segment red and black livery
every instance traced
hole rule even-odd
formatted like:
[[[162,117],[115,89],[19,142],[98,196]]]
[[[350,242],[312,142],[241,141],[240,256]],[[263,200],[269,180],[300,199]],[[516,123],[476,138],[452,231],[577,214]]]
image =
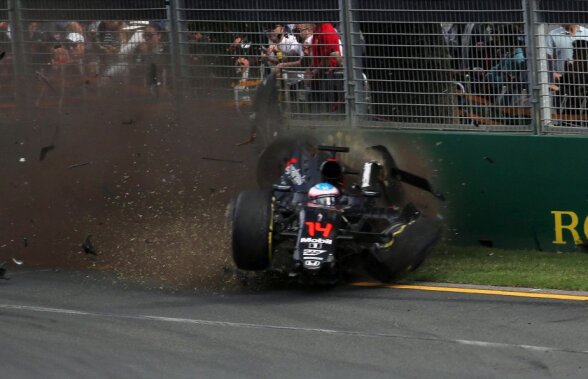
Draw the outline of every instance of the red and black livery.
[[[233,259],[239,269],[251,271],[271,270],[285,273],[305,283],[334,283],[344,278],[346,273],[364,272],[381,281],[388,282],[418,267],[438,240],[440,234],[438,225],[424,216],[410,203],[405,203],[398,181],[404,177],[428,191],[432,188],[424,178],[417,178],[426,184],[426,188],[407,173],[397,168],[390,156],[381,153],[379,158],[364,161],[361,170],[354,170],[341,163],[336,154],[349,152],[349,147],[325,146],[297,146],[283,162],[281,175],[270,188],[240,192],[231,211]],[[315,185],[336,186],[338,195],[335,202],[317,203],[309,196],[309,190]]]

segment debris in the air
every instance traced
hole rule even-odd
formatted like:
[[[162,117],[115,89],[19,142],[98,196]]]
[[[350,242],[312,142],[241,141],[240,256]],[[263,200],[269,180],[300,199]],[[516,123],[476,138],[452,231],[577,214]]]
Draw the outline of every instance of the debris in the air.
[[[26,237],[23,238],[23,243],[24,247],[28,247],[28,238]]]
[[[240,164],[244,162],[241,160],[235,160],[219,158],[207,157],[202,157],[200,158],[204,160],[217,161],[231,163],[236,163]]]
[[[51,84],[48,78],[39,71],[35,71],[35,73],[39,79],[45,83],[51,90],[53,93],[58,94],[58,92]]]
[[[256,133],[254,132],[252,132],[249,138],[243,141],[236,144],[236,146],[241,146],[253,143],[255,141],[256,137]]]
[[[25,262],[21,260],[18,260],[13,257],[12,260],[15,264],[20,266],[21,265]]]
[[[43,147],[40,152],[40,154],[39,161],[43,161],[48,153],[49,152],[54,149],[55,149],[55,146],[53,145],[50,145]]]
[[[97,252],[91,241],[91,239],[92,235],[87,235],[86,239],[85,240],[81,246],[85,254],[97,255]]]
[[[23,163],[26,162],[26,158],[22,157],[19,159],[19,162]]]
[[[5,52],[1,52],[0,55],[0,61],[3,57],[4,59],[5,53]]]
[[[4,266],[6,262],[4,262],[0,264],[0,280],[9,280],[10,278],[6,276],[6,268],[5,270]]]
[[[484,158],[483,156],[483,159],[490,163],[494,163],[494,160],[490,157],[485,156]]]
[[[85,162],[81,163],[75,164],[69,166],[68,168],[75,168],[85,166],[90,164],[90,162]]]
[[[122,124],[125,125],[131,125],[135,122],[133,121],[135,120],[131,119],[127,121],[122,121]]]

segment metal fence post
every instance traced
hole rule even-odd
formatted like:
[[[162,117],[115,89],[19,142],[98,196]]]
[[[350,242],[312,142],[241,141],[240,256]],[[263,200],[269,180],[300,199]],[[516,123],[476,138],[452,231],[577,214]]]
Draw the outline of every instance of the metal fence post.
[[[348,127],[353,127],[355,124],[355,103],[356,85],[353,73],[353,49],[351,28],[352,29],[350,12],[351,12],[350,0],[339,0],[340,20],[343,50],[343,56],[344,68],[343,72],[344,78],[346,105],[346,122]]]
[[[546,25],[540,22],[537,17],[537,12],[539,8],[539,4],[538,0],[524,0],[528,2],[529,22],[530,28],[527,33],[530,41],[529,46],[530,53],[529,58],[533,66],[534,83],[532,81],[533,97],[537,102],[533,105],[533,113],[536,124],[535,128],[537,133],[541,133],[545,132],[545,128],[551,124],[552,96],[549,89],[549,72],[547,56],[547,48],[545,39],[546,33]]]
[[[536,28],[537,23],[535,11],[537,8],[536,0],[523,0],[523,6],[525,34],[528,37],[528,68],[530,89],[531,111],[533,125],[535,134],[541,133],[542,129],[542,110],[545,106],[542,101],[544,90],[541,81],[541,72],[547,69],[543,67],[546,60],[541,58],[542,55],[545,58],[545,49],[541,48],[543,44],[538,41],[539,28]]]
[[[175,8],[177,41],[177,68],[176,75],[178,76],[178,80],[182,82],[184,93],[186,95],[186,88],[183,84],[188,75],[187,70],[187,61],[189,56],[187,27],[186,4],[186,0],[174,0],[176,4]]]
[[[13,66],[15,78],[15,98],[17,110],[20,115],[26,115],[27,93],[27,88],[25,66],[25,59],[23,37],[23,28],[21,22],[21,0],[8,0],[8,9],[9,21],[11,28],[11,35],[12,53],[14,61]]]
[[[178,100],[182,92],[181,85],[182,85],[179,74],[180,52],[179,20],[178,7],[178,3],[182,0],[166,0],[167,16],[169,24],[169,38],[170,48],[171,70],[172,79],[173,85],[174,95]]]

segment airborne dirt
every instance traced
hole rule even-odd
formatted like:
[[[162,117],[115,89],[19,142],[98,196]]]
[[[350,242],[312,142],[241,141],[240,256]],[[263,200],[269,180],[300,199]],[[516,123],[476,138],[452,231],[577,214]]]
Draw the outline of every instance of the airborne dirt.
[[[7,269],[23,260],[25,266],[91,268],[116,272],[126,278],[157,286],[205,289],[220,289],[234,286],[238,282],[229,247],[230,240],[227,212],[231,200],[243,189],[251,189],[257,187],[256,169],[261,151],[260,143],[238,145],[250,137],[251,123],[246,114],[237,113],[230,102],[207,99],[185,101],[181,104],[166,102],[118,100],[114,100],[63,109],[31,107],[31,111],[21,116],[1,116],[0,135],[0,264],[7,261]],[[329,136],[326,143],[351,146],[354,152],[364,152],[365,143]],[[417,199],[416,204],[427,213],[438,214],[438,204],[430,208]],[[264,166],[261,171],[280,175]],[[364,154],[359,154],[356,167],[362,160]],[[432,200],[430,194],[424,193],[425,199]]]
[[[255,145],[236,146],[249,137],[250,128],[248,120],[223,103],[203,100],[182,105],[117,102],[68,110],[36,109],[25,117],[3,117],[0,139],[1,178],[0,261],[23,260],[26,266],[92,268],[112,270],[124,276],[163,285],[197,288],[221,288],[234,283],[234,271],[228,247],[229,239],[225,214],[230,200],[242,189],[255,187],[255,167],[260,148]],[[97,255],[84,253],[83,243],[89,240]]]

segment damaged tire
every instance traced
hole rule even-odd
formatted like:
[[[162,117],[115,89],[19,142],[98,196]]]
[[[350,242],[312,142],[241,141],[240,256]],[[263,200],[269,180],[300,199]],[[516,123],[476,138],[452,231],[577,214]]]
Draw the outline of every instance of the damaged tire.
[[[267,269],[270,264],[271,255],[272,225],[272,199],[270,191],[243,191],[238,196],[235,202],[232,214],[232,251],[234,262],[239,269],[253,271],[258,271]]]
[[[370,250],[365,267],[366,271],[374,278],[382,282],[389,282],[399,278],[419,267],[428,256],[440,237],[440,229],[436,223],[420,215],[418,218],[407,224],[403,232],[396,236],[392,245],[388,248],[374,248]]]

